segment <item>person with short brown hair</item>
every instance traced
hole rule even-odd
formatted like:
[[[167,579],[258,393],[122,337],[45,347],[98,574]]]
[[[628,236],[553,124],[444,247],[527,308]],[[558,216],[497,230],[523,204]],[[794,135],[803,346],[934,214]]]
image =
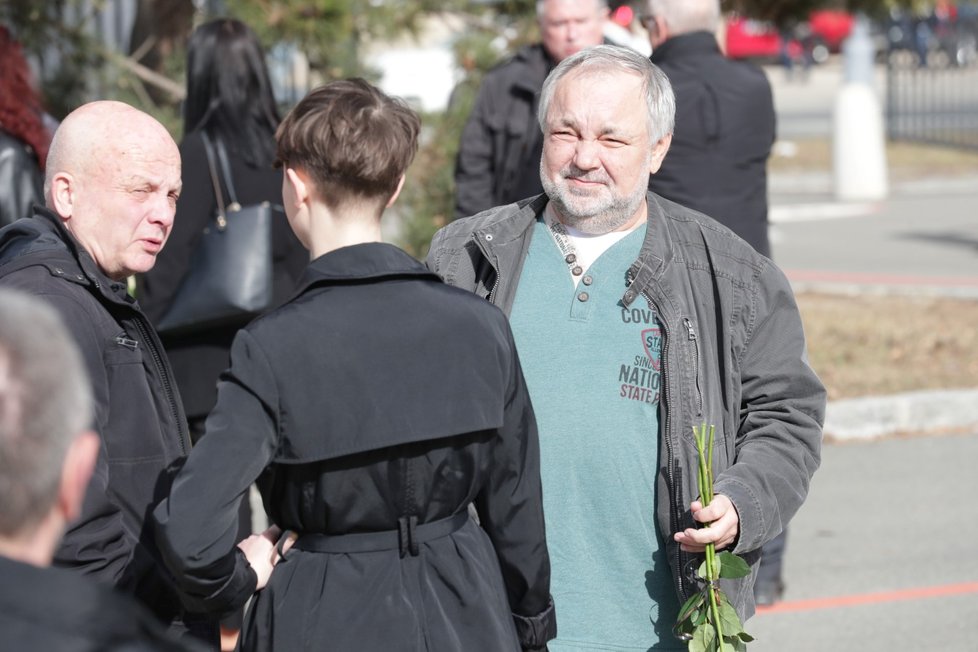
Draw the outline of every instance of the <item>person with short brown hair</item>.
[[[289,222],[312,259],[293,299],[239,332],[203,437],[177,478],[169,497],[154,511],[158,540],[168,563],[195,606],[217,612],[241,606],[253,596],[240,637],[240,650],[486,650],[543,649],[557,628],[549,592],[550,568],[544,533],[536,426],[508,323],[502,312],[468,293],[449,287],[408,254],[382,241],[380,216],[396,200],[417,147],[420,122],[414,112],[361,79],[332,82],[309,93],[279,126],[277,161],[284,168],[283,201]],[[236,503],[256,478],[274,526],[236,545]]]

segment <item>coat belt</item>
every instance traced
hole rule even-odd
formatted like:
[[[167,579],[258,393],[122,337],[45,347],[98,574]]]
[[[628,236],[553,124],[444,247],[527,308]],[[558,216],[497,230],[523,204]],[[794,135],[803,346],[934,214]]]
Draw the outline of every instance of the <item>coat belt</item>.
[[[310,533],[299,536],[293,547],[308,552],[333,553],[354,553],[398,550],[401,558],[409,554],[416,557],[419,553],[419,544],[450,535],[463,527],[470,518],[467,510],[449,517],[422,524],[417,524],[417,516],[403,516],[398,519],[398,528],[395,530],[337,535],[330,535]]]

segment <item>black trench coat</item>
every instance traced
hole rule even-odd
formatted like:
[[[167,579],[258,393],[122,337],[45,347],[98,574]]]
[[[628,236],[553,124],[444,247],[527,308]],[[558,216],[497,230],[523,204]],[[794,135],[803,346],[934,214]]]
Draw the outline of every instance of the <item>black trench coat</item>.
[[[238,334],[204,436],[155,514],[158,540],[168,563],[197,607],[217,611],[240,607],[255,589],[256,577],[235,545],[237,501],[256,478],[272,522],[302,535],[248,609],[240,646],[243,650],[434,650],[499,651],[542,646],[556,634],[541,499],[537,431],[509,326],[502,313],[474,295],[448,287],[411,257],[391,245],[372,243],[339,249],[312,261],[294,299]],[[467,515],[470,502],[477,509],[481,526]]]

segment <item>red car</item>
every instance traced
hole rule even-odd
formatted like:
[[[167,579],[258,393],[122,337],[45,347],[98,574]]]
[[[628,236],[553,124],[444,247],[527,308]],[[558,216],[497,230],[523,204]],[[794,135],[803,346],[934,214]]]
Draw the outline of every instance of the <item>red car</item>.
[[[787,54],[796,60],[807,54],[814,62],[823,63],[832,52],[838,52],[842,42],[850,33],[853,22],[852,15],[844,11],[820,10],[811,13],[808,20],[797,28],[787,46]],[[783,38],[774,25],[768,22],[733,16],[728,20],[726,30],[726,55],[733,59],[748,59],[777,60],[783,56]]]

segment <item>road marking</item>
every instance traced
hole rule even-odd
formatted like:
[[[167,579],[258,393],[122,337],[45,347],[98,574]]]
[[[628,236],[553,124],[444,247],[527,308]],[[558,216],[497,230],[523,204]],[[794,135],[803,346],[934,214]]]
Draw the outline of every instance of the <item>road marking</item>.
[[[936,286],[964,286],[969,287],[978,286],[978,277],[952,276],[920,276],[874,273],[821,271],[814,270],[784,270],[790,281],[845,283],[867,285],[913,285]]]
[[[757,607],[757,615],[777,613],[784,613],[810,611],[824,609],[858,606],[891,602],[951,596],[978,593],[978,582],[963,583],[866,594],[862,594],[815,599],[781,602],[769,607]]]
[[[810,221],[816,221],[848,218],[868,215],[879,211],[882,206],[878,203],[859,202],[859,203],[833,202],[829,203],[789,204],[771,206],[769,212],[769,223],[774,224],[781,224]]]

